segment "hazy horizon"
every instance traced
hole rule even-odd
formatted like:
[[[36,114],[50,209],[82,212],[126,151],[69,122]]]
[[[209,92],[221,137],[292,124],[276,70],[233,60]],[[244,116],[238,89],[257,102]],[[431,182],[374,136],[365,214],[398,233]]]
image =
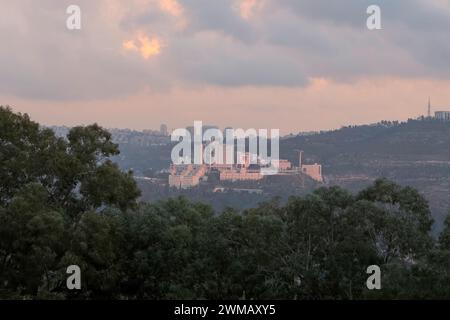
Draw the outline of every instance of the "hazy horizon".
[[[318,0],[231,0],[213,4],[203,0],[135,0],[125,3],[118,0],[76,1],[81,10],[82,30],[67,30],[66,25],[66,8],[73,2],[44,0],[35,8],[30,0],[21,0],[4,4],[6,15],[0,22],[0,39],[5,45],[0,53],[0,105],[9,105],[16,111],[27,113],[35,120],[46,125],[64,125],[71,126],[96,122],[110,128],[150,129],[165,123],[171,128],[185,127],[197,120],[223,127],[258,128],[279,128],[283,134],[334,129],[351,124],[367,124],[389,119],[402,121],[426,114],[428,96],[432,99],[433,111],[450,109],[450,45],[447,31],[450,27],[450,4],[444,0],[376,1],[381,8],[382,30],[368,30],[366,26],[367,8],[373,1],[363,1],[341,4]]]
[[[69,128],[80,125],[84,126],[96,123],[109,130],[129,130],[133,131],[142,132],[147,130],[156,131],[160,131],[160,125],[167,125],[169,135],[173,129],[193,127],[193,123],[187,123],[178,127],[171,127],[168,123],[161,120],[160,124],[154,127],[144,127],[140,128],[124,127],[113,127],[104,125],[100,122],[91,122],[75,123],[72,125],[53,123],[43,123],[39,122],[39,124],[48,127],[65,127]],[[404,123],[410,119],[418,119],[420,116],[412,118],[404,119],[381,119],[377,121],[372,122],[350,123],[344,124],[338,127],[330,128],[321,128],[310,130],[300,130],[288,132],[281,132],[281,136],[287,136],[292,134],[311,133],[317,133],[336,130],[349,126],[355,126],[374,125],[384,121]],[[207,126],[213,126],[217,127],[221,130],[224,130],[229,127],[237,129],[238,127],[231,124],[224,126],[219,126],[214,123],[202,123],[204,127]],[[30,120],[37,122],[32,116]],[[17,111],[9,105],[13,111]],[[257,129],[268,129],[266,128],[254,128]],[[250,129],[248,127],[241,129]]]

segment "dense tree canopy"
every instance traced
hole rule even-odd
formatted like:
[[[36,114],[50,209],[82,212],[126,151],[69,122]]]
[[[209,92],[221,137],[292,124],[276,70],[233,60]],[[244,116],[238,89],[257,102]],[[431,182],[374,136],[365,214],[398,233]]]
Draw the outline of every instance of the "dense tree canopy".
[[[156,203],[137,203],[139,192],[130,172],[123,172],[107,158],[119,152],[109,133],[96,125],[73,128],[66,139],[56,137],[52,131],[40,127],[25,115],[15,114],[7,108],[0,108],[0,298],[83,299],[359,299],[386,298],[450,298],[450,219],[446,221],[445,229],[437,240],[430,237],[431,215],[427,202],[416,190],[382,179],[355,195],[337,187],[321,188],[306,196],[292,198],[283,205],[276,199],[239,213],[231,208],[217,214],[207,205],[178,198]],[[77,264],[82,270],[82,290],[68,290],[66,286],[66,267]],[[367,267],[376,264],[382,269],[382,290],[369,291],[366,286]]]
[[[110,257],[106,248],[99,248],[102,255],[96,260],[92,258],[96,250],[90,251],[89,244],[94,248],[105,244],[99,240],[109,241],[108,236],[113,235],[116,229],[111,225],[111,234],[107,234],[109,221],[103,212],[115,209],[124,212],[137,206],[136,200],[140,193],[130,172],[124,173],[107,158],[119,153],[118,146],[112,143],[110,133],[96,125],[72,128],[66,139],[56,137],[52,130],[43,128],[29,119],[27,115],[15,114],[8,108],[0,107],[0,290],[8,296],[16,295],[33,297],[42,294],[58,293],[65,277],[65,262],[83,263],[87,266],[107,264]]]

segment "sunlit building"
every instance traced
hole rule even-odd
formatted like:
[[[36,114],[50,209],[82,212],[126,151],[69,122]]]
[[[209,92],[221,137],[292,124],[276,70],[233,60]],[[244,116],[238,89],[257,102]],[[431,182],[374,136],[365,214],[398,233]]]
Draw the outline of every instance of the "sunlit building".
[[[323,182],[322,170],[322,166],[319,164],[313,164],[311,165],[302,165],[301,168],[301,172],[305,174],[314,180],[319,182]]]
[[[316,163],[311,165],[305,165],[304,166],[302,156],[303,158],[303,151],[299,150],[299,165],[298,169],[304,174],[308,176],[314,180],[319,182],[323,182],[322,167],[321,165]]]
[[[272,165],[277,166],[280,171],[286,171],[291,169],[292,167],[292,165],[290,161],[282,159],[278,160],[273,160],[271,161]]]
[[[260,180],[264,177],[262,176],[260,168],[256,169],[246,168],[248,167],[244,167],[240,168],[234,168],[230,170],[220,170],[220,180],[223,181],[243,181],[256,180]]]
[[[169,177],[169,187],[175,187],[181,189],[186,189],[194,187],[199,185],[201,178],[205,177],[206,171],[206,166],[202,165],[194,165],[190,164],[188,165],[175,165],[171,166],[171,169]]]

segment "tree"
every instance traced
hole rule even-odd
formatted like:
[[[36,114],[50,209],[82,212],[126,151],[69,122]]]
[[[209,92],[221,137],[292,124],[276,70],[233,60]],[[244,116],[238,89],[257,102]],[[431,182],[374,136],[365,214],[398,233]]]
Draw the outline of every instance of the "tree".
[[[433,222],[427,201],[414,189],[410,187],[402,187],[390,181],[383,179],[376,180],[374,185],[360,192],[356,199],[360,201],[365,200],[369,201],[375,205],[377,209],[377,214],[373,217],[374,225],[374,240],[381,254],[383,255],[385,262],[389,262],[391,258],[414,259],[426,253],[432,247],[432,240],[429,234]]]
[[[53,271],[60,255],[64,252],[63,242],[64,230],[64,219],[63,212],[59,209],[48,206],[48,195],[43,187],[38,184],[30,184],[23,187],[11,200],[8,206],[0,209],[0,284],[1,291],[10,291],[18,294],[32,297],[38,295],[40,289],[50,291],[53,287]]]
[[[6,205],[14,195],[18,191],[25,185],[31,183],[38,183],[47,189],[49,200],[55,206],[63,208],[69,215],[73,216],[88,210],[95,210],[104,206],[116,206],[124,210],[133,207],[136,199],[140,194],[131,172],[124,173],[107,158],[119,153],[118,147],[111,140],[111,134],[95,124],[87,127],[75,127],[70,130],[67,139],[57,138],[50,129],[43,129],[37,124],[31,121],[27,115],[15,114],[8,108],[0,107],[0,162],[2,166],[0,173],[0,203]]]
[[[120,266],[114,262],[119,261],[120,230],[111,216],[105,214],[116,209],[124,212],[137,206],[136,199],[141,194],[130,172],[124,173],[108,158],[119,153],[118,147],[112,142],[110,133],[95,124],[87,127],[76,127],[70,130],[67,138],[57,138],[52,130],[41,127],[26,115],[12,113],[10,108],[0,107],[0,292],[6,292],[10,296],[14,295],[35,297],[40,296],[51,297],[52,293],[58,294],[64,284],[63,280],[65,268],[69,264],[83,263],[88,267],[87,280],[91,274],[92,292],[103,294],[108,291],[105,287],[107,282],[114,278],[113,274]]]
[[[154,203],[137,203],[138,191],[131,172],[123,172],[108,158],[119,153],[109,133],[97,125],[73,128],[66,138],[59,138],[50,130],[42,128],[25,115],[14,114],[9,108],[0,109],[0,298],[59,299],[342,299],[450,298],[450,218],[446,219],[445,225],[438,242],[429,237],[432,220],[427,201],[414,189],[381,178],[355,196],[340,187],[320,188],[304,196],[291,197],[285,204],[277,198],[242,212],[228,209],[218,215],[206,204],[192,202],[182,197]],[[80,291],[68,291],[65,286],[66,268],[74,263],[82,269],[82,287]],[[367,267],[374,263],[382,269],[382,291],[369,291],[365,285]]]

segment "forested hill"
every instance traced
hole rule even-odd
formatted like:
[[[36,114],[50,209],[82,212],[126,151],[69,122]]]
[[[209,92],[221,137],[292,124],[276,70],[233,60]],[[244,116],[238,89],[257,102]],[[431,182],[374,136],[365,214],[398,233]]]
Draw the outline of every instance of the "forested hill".
[[[379,179],[355,195],[340,187],[321,187],[305,195],[292,197],[284,204],[271,200],[246,210],[214,211],[208,204],[190,201],[182,197],[149,203],[139,202],[140,192],[131,172],[125,172],[109,159],[120,152],[108,131],[95,124],[71,128],[66,139],[55,136],[53,131],[42,127],[28,117],[0,106],[0,262],[0,299],[26,300],[31,299],[72,299],[179,300],[188,299],[235,300],[239,299],[260,300],[299,299],[303,300],[420,299],[450,299],[450,216],[439,238],[430,237],[431,213],[426,199],[413,188],[404,187],[385,179]],[[382,290],[368,290],[367,266],[377,265],[382,271]],[[73,276],[68,276],[75,265],[79,274],[77,290],[70,286]]]
[[[291,151],[296,148],[301,148],[309,154],[313,154],[322,162],[327,163],[344,154],[358,154],[370,157],[374,155],[386,156],[390,158],[394,156],[404,159],[419,158],[426,160],[450,160],[450,123],[431,119],[429,120],[412,120],[402,123],[384,121],[378,124],[344,127],[338,130],[322,132],[318,134],[303,136],[301,135],[283,140],[281,153],[295,161],[296,157]]]
[[[299,149],[304,150],[304,159],[309,162],[323,163],[323,171],[328,183],[340,185],[355,190],[359,189],[367,185],[376,178],[385,177],[405,185],[411,185],[419,189],[430,201],[438,227],[443,217],[450,208],[450,123],[431,119],[413,120],[403,123],[385,121],[372,125],[345,127],[338,130],[325,132],[306,136],[300,136],[284,139],[281,144],[281,157],[285,157],[296,163],[299,155],[293,150]]]
[[[337,130],[283,138],[280,142],[280,156],[291,161],[294,165],[298,165],[298,150],[304,150],[303,159],[305,163],[322,163],[326,184],[342,186],[355,192],[371,184],[376,178],[385,177],[403,185],[409,185],[418,189],[430,202],[437,228],[440,229],[444,217],[450,210],[450,123],[431,119],[422,120],[410,120],[404,123],[383,121],[377,124],[345,127]],[[159,170],[168,168],[171,162],[170,157],[172,146],[169,142],[165,143],[158,141],[143,144],[142,139],[122,139],[112,131],[113,139],[119,144],[121,154],[114,159],[122,169],[132,169],[137,176],[150,175]],[[138,134],[132,132],[132,136]]]

